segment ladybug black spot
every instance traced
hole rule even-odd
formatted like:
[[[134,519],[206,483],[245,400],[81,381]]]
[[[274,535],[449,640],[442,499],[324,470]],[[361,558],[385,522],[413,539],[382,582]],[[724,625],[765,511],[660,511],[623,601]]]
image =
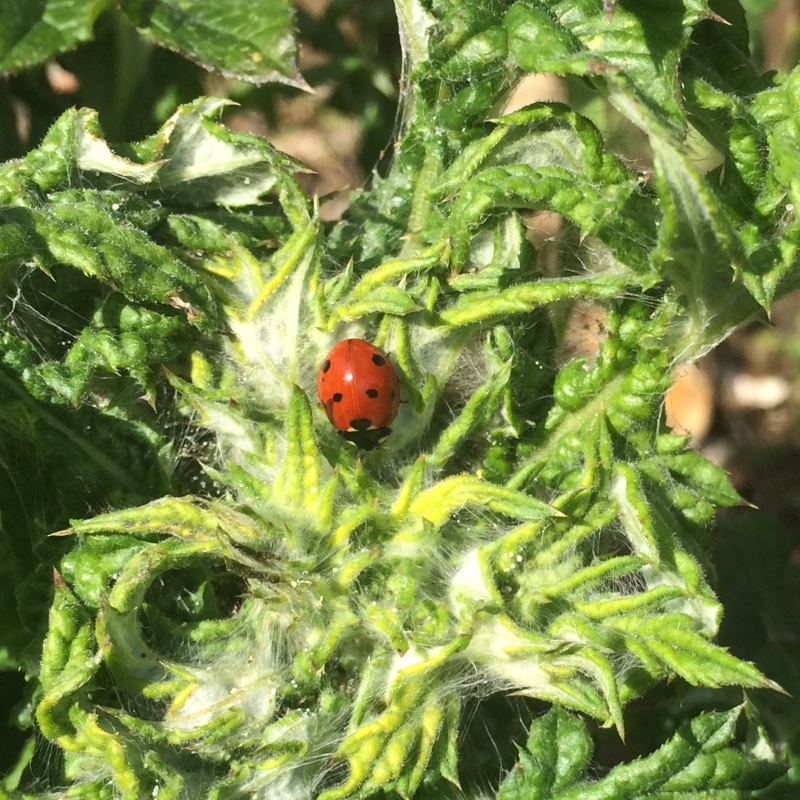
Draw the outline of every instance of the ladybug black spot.
[[[326,358],[323,362],[320,368],[322,373],[327,373],[331,366],[331,360]]]
[[[393,402],[396,398],[396,393],[393,389],[390,394],[390,400]]]
[[[378,391],[375,389],[367,389],[366,391],[366,395],[371,398],[374,399],[378,397]]]
[[[372,425],[369,419],[363,418],[359,418],[350,421],[350,428],[356,431],[363,431],[369,429]]]
[[[343,394],[341,393],[338,392],[334,393],[332,398],[334,402],[341,402],[343,398]]]
[[[381,367],[386,364],[386,359],[381,355],[377,353],[372,353],[372,360],[375,365]]]

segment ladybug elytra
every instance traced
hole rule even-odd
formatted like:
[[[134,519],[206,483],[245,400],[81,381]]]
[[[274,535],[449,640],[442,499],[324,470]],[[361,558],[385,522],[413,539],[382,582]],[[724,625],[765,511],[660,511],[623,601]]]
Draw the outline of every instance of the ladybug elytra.
[[[343,438],[363,450],[376,449],[391,432],[389,426],[397,416],[400,400],[400,388],[398,378],[394,368],[386,356],[380,349],[361,339],[352,338],[343,340],[336,344],[322,362],[317,377],[317,388],[319,399],[329,420]]]

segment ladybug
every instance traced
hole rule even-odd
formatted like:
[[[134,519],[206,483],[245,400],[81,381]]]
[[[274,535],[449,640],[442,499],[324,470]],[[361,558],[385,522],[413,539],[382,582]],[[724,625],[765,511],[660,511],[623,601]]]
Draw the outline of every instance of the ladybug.
[[[380,349],[361,339],[349,338],[337,343],[322,362],[317,375],[317,390],[319,398],[327,417],[343,438],[363,450],[376,449],[391,432],[389,426],[397,415],[400,402],[400,386],[396,371],[386,356]]]

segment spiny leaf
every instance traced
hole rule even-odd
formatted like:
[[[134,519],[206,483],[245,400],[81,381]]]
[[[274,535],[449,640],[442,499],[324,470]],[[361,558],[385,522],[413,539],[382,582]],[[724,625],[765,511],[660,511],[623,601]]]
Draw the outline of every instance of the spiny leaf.
[[[665,210],[664,222],[661,228],[659,247],[655,255],[658,264],[662,264],[666,275],[684,295],[694,316],[690,316],[690,323],[695,329],[703,325],[719,324],[708,318],[706,309],[717,306],[721,295],[730,297],[723,305],[733,305],[733,313],[748,314],[753,310],[736,279],[748,270],[747,259],[740,239],[717,200],[703,179],[676,148],[657,134],[650,138],[654,149],[659,190]],[[754,298],[764,306],[770,302],[766,296],[758,295]]]
[[[520,749],[519,761],[500,786],[496,800],[515,800],[527,796],[533,800],[545,800],[564,788],[568,788],[584,775],[593,750],[593,745],[583,723],[576,717],[556,707],[534,721],[530,728],[528,741],[525,749]]]
[[[451,696],[437,692],[435,680],[432,686],[426,678],[407,679],[392,694],[391,702],[386,711],[372,720],[363,724],[346,737],[338,753],[347,758],[350,771],[348,779],[339,787],[323,792],[319,800],[344,800],[367,797],[376,790],[396,787],[398,792],[409,797],[413,795],[427,771],[437,772],[453,779],[456,773],[455,760],[455,737],[457,733],[458,705]]]
[[[322,463],[315,439],[310,405],[306,396],[299,387],[295,387],[290,400],[287,418],[287,449],[283,456],[282,464],[275,477],[272,492],[273,502],[279,505],[305,511],[310,522],[321,532],[329,527],[332,511],[332,503],[337,481],[336,474],[324,486],[322,482]]]
[[[36,65],[62,52],[72,49],[78,44],[90,38],[95,20],[105,10],[111,6],[110,0],[94,0],[89,3],[65,3],[52,0],[41,3],[18,3],[13,0],[6,0],[0,7],[0,72],[5,73]]]
[[[606,621],[611,627],[635,639],[671,669],[691,683],[698,685],[718,686],[731,684],[755,687],[768,687],[780,691],[779,685],[764,677],[754,665],[736,658],[722,648],[711,643],[692,630],[693,624],[689,616],[674,614],[663,614],[658,617],[619,616]]]
[[[464,185],[455,204],[451,218],[453,245],[452,259],[455,267],[460,270],[466,262],[474,227],[488,212],[502,209],[549,210],[562,214],[576,224],[584,235],[593,235],[613,246],[627,246],[620,254],[620,262],[629,262],[632,267],[644,267],[645,255],[641,250],[644,230],[636,231],[641,235],[630,240],[623,209],[636,204],[637,183],[632,176],[622,181],[615,167],[608,177],[612,179],[602,183],[586,179],[581,173],[556,165],[546,164],[537,168],[518,163],[484,170]],[[649,221],[645,213],[641,220],[644,226]]]
[[[452,306],[441,313],[440,318],[444,325],[456,327],[464,326],[532,311],[536,307],[552,302],[557,298],[563,299],[580,298],[601,298],[615,296],[628,282],[628,277],[623,275],[602,275],[594,277],[584,278],[542,280],[532,284],[522,284],[508,288],[490,297],[479,291],[463,293]]]
[[[656,108],[660,118],[677,132],[682,132],[686,124],[678,86],[674,80],[683,51],[687,47],[692,26],[710,14],[704,2],[692,2],[683,7],[683,18],[672,9],[648,9],[646,13],[616,6],[611,22],[601,4],[588,2],[541,2],[526,0],[513,4],[504,21],[509,35],[509,50],[520,65],[529,72],[549,72],[592,76],[623,69],[632,86]],[[658,41],[658,54],[652,52],[650,42]]]
[[[470,476],[456,476],[445,480],[418,495],[409,506],[408,513],[426,519],[435,526],[441,526],[455,509],[474,504],[479,504],[495,512],[525,519],[538,519],[560,516],[560,512],[528,495],[491,484]]]
[[[300,87],[307,86],[297,70],[292,6],[282,0],[272,0],[247,11],[234,2],[220,2],[210,6],[203,3],[179,3],[174,0],[158,0],[144,7],[132,0],[122,0],[121,7],[141,32],[160,45],[178,51],[207,68],[213,68],[230,77],[255,83],[278,82]]]
[[[508,363],[492,375],[472,396],[465,406],[458,418],[453,421],[441,435],[434,449],[426,458],[427,463],[436,466],[445,463],[462,443],[476,430],[485,430],[494,417],[511,374],[511,363]]]
[[[703,797],[712,800],[726,800],[742,796],[742,791],[766,786],[785,770],[781,765],[764,765],[733,747],[734,731],[741,707],[727,712],[703,714],[684,724],[669,741],[651,755],[615,767],[602,779],[591,781],[586,776],[591,750],[591,744],[583,724],[566,712],[555,708],[533,723],[526,749],[521,752],[518,764],[501,785],[497,800],[599,800],[612,797],[647,798]]]
[[[247,548],[262,549],[266,543],[264,536],[264,529],[247,516],[226,504],[192,497],[177,498],[165,497],[142,507],[122,510],[81,521],[74,521],[71,527],[54,535],[79,534],[83,535],[114,534],[122,533],[138,537],[153,533],[166,534],[188,542],[213,544],[216,548],[222,538]]]
[[[132,225],[123,223],[117,212],[120,205],[94,191],[69,190],[51,194],[48,207],[36,210],[10,209],[0,214],[0,226],[11,225],[24,232],[26,237],[39,244],[29,255],[43,268],[50,269],[57,263],[66,264],[106,283],[130,299],[169,306],[185,312],[190,322],[208,330],[215,324],[216,303],[206,284],[178,258],[165,248],[156,244],[148,234]]]
[[[45,734],[55,739],[74,734],[74,729],[69,713],[72,693],[89,681],[100,665],[93,629],[87,611],[66,585],[59,573],[54,572],[55,596],[50,618],[50,627],[44,643],[41,677],[44,695],[37,709],[37,721]]]

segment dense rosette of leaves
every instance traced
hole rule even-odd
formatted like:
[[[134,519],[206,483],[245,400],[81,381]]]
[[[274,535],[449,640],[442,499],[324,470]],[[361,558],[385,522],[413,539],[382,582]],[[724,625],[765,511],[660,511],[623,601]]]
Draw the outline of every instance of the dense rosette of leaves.
[[[768,783],[774,771],[731,746],[735,714],[700,716],[658,752],[592,783],[585,775],[590,749],[585,729],[564,707],[625,732],[625,703],[676,675],[696,686],[777,687],[755,668],[713,643],[722,611],[708,582],[708,537],[715,508],[740,501],[724,474],[660,428],[662,398],[676,360],[698,355],[792,285],[796,275],[794,199],[798,144],[790,118],[794,75],[770,88],[755,80],[746,104],[708,75],[707,27],[721,24],[703,2],[649,19],[618,7],[610,21],[601,4],[416,2],[397,1],[408,68],[403,126],[392,171],[356,196],[345,221],[326,229],[294,181],[299,166],[255,137],[226,130],[215,121],[220,101],[202,100],[181,109],[154,137],[121,149],[107,145],[90,111],[69,112],[29,157],[4,166],[0,235],[3,284],[22,288],[9,302],[0,383],[47,422],[52,410],[77,405],[147,433],[153,450],[169,442],[169,429],[142,412],[178,396],[173,413],[190,414],[214,446],[203,453],[206,490],[169,482],[170,454],[154,455],[165,485],[147,505],[126,495],[111,512],[63,526],[75,544],[59,565],[40,673],[39,729],[63,750],[67,797],[173,796],[359,799],[384,793],[474,796],[480,787],[460,784],[459,728],[464,707],[501,690],[551,703],[499,796],[604,796],[623,784],[639,791],[737,791]],[[313,401],[316,366],[334,342],[349,335],[369,338],[393,355],[405,400],[391,436],[380,450],[358,456],[337,436]],[[542,103],[503,117],[500,102],[524,68],[584,76],[650,138],[656,171],[650,182],[610,154],[593,123],[566,106]],[[21,277],[28,270],[61,286],[89,286],[65,344],[33,338],[23,317],[33,295]],[[605,314],[604,333],[591,359],[559,356],[563,309],[589,303]],[[703,177],[686,157],[681,139],[690,112],[718,134],[727,118],[742,124],[714,142],[726,160],[725,174]],[[557,212],[571,240],[556,272],[545,274],[524,231],[528,213]],[[124,469],[86,436],[80,444],[123,486]],[[684,69],[693,93],[689,103],[655,65]],[[759,218],[747,220],[741,208],[741,182],[759,199]],[[21,415],[7,423],[15,436],[36,438]],[[669,33],[653,53],[654,25]],[[547,46],[533,49],[531,31]]]

